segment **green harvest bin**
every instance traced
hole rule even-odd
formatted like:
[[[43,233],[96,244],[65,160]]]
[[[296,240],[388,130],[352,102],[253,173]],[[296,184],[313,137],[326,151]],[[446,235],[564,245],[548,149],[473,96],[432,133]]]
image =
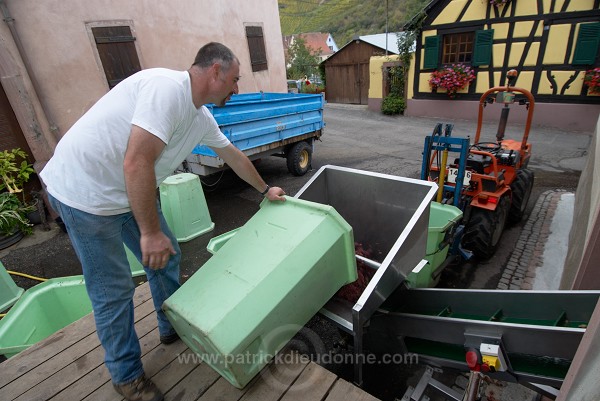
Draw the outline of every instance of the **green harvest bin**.
[[[230,231],[224,233],[218,236],[211,238],[207,246],[207,250],[213,255],[219,251],[225,243],[231,239],[237,232],[241,228],[237,228]]]
[[[180,173],[166,178],[159,186],[161,207],[164,217],[173,233],[179,242],[184,242],[189,241],[205,233],[210,231],[214,228],[214,224],[211,219],[200,181],[197,175],[189,173]]]
[[[92,311],[91,303],[88,297],[83,276],[70,276],[51,279],[28,289],[0,322],[0,353],[9,358],[75,321],[88,314]]]
[[[0,261],[0,313],[7,309],[15,303],[20,297],[23,293],[24,289],[17,286],[6,270],[3,264]]]
[[[447,233],[462,219],[463,214],[461,210],[451,205],[443,204],[436,202],[431,202],[430,207],[430,211],[425,259],[429,262],[416,273],[414,271],[409,274],[408,280],[413,288],[422,288],[435,286],[439,280],[439,275],[436,280],[433,275],[436,270],[446,259],[451,244],[440,247],[445,238]]]
[[[243,226],[177,291],[162,304],[167,316],[184,342],[235,387],[243,388],[332,296],[345,284],[355,281],[357,276],[352,229],[333,207],[287,197],[285,202],[262,201],[259,211]]]
[[[131,250],[125,245],[124,246],[126,253],[128,262],[130,266],[132,277],[136,277],[141,276],[146,274],[146,273],[143,266],[138,260]]]

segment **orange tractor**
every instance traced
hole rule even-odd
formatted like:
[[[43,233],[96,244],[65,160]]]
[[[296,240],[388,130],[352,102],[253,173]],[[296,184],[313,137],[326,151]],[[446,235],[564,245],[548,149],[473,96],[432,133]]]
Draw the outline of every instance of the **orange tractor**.
[[[532,146],[527,141],[532,121],[535,100],[528,90],[512,86],[517,78],[516,70],[511,70],[507,73],[508,85],[490,88],[480,97],[477,130],[473,143],[467,138],[451,138],[452,125],[446,124],[443,130],[442,124],[438,124],[431,136],[426,137],[421,178],[432,181],[438,182],[439,188],[436,201],[454,205],[463,211],[463,230],[454,237],[459,238],[463,248],[472,252],[480,258],[486,259],[492,256],[496,250],[507,220],[514,222],[520,221],[525,211],[533,187],[534,177],[533,171],[527,168],[531,155]],[[522,140],[504,139],[510,108],[515,102],[516,94],[521,94],[518,104],[526,106],[528,113]],[[503,104],[495,142],[479,142],[483,124],[483,112],[487,104],[498,103]],[[448,160],[449,153],[459,153],[459,157],[450,162]]]

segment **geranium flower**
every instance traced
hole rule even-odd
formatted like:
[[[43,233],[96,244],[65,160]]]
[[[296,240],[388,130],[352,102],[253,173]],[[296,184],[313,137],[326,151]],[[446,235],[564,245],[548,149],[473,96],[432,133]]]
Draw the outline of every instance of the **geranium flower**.
[[[431,88],[434,89],[441,88],[446,89],[448,96],[452,98],[456,97],[456,92],[466,87],[469,83],[475,79],[475,74],[472,67],[458,63],[433,72],[431,75],[429,82]]]
[[[600,67],[596,67],[596,68],[586,71],[583,80],[585,85],[589,87],[588,92],[594,94],[600,94]]]

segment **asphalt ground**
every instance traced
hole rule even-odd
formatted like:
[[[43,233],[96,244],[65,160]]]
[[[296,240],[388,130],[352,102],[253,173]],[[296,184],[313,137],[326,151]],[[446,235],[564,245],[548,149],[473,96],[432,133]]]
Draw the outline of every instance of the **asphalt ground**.
[[[257,168],[268,184],[279,186],[292,196],[324,165],[335,165],[413,178],[420,177],[424,137],[430,134],[437,122],[454,124],[453,136],[474,136],[477,122],[462,120],[453,121],[401,116],[386,116],[369,110],[364,106],[330,104],[326,106],[324,115],[326,125],[322,141],[316,142],[311,171],[299,178],[287,173],[285,158],[269,157],[256,162]],[[574,192],[591,138],[592,132],[566,132],[553,128],[533,126],[528,141],[534,145],[529,167],[535,171],[535,184],[524,218],[520,223],[506,227],[499,248],[494,256],[486,261],[473,261],[450,265],[444,272],[438,287],[449,288],[497,288],[538,198],[548,191]],[[185,281],[212,256],[205,248],[211,238],[241,226],[258,210],[261,196],[231,172],[203,178],[206,200],[215,227],[213,231],[191,241],[182,244],[181,280]],[[52,223],[50,231],[44,231],[41,226],[35,226],[35,233],[12,247],[0,251],[0,259],[7,269],[47,278],[81,274],[81,270],[67,235]],[[365,367],[365,389],[384,401],[402,397],[408,383],[415,386],[425,367],[402,364],[385,364]],[[306,326],[306,330],[316,332],[330,354],[346,354],[351,350],[335,327],[317,314]],[[322,365],[352,382],[352,369],[349,364],[326,361]],[[521,139],[523,126],[511,125],[509,120],[506,138]],[[484,140],[493,140],[497,123],[484,124]],[[24,289],[37,284],[34,280],[14,276],[15,282]],[[303,341],[301,332],[297,340],[300,349],[310,353],[310,345]]]

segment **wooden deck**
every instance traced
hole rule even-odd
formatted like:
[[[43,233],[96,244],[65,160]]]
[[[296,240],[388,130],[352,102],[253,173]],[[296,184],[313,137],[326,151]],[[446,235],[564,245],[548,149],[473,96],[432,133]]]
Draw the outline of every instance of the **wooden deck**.
[[[200,400],[205,401],[254,400],[261,401],[280,400],[371,401],[377,399],[316,364],[302,358],[283,358],[287,363],[270,364],[242,390],[235,388],[204,363],[181,363],[182,356],[193,354],[181,340],[169,345],[160,344],[155,313],[148,286],[144,284],[137,288],[134,299],[136,328],[141,344],[145,372],[165,394],[165,400]],[[0,364],[0,400],[7,400],[116,400],[120,399],[112,387],[109,374],[103,363],[103,352],[96,334],[93,316],[90,314],[14,357]]]

